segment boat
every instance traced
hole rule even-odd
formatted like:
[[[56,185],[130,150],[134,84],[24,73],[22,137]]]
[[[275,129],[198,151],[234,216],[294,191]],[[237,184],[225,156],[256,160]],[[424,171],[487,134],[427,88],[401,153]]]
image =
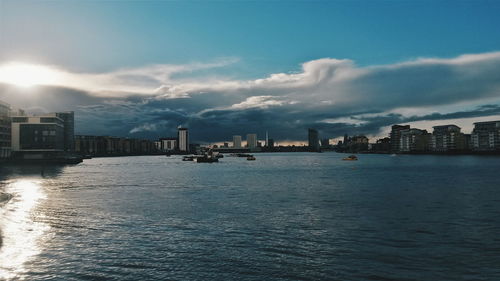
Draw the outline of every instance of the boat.
[[[349,161],[353,161],[358,160],[357,156],[353,155],[351,155],[349,156],[344,158],[341,160]]]
[[[213,163],[218,162],[218,158],[209,156],[210,155],[205,155],[201,156],[195,157],[195,161],[198,163]]]
[[[247,160],[252,161],[257,159],[253,156],[251,155],[247,157]]]
[[[190,155],[188,156],[184,156],[182,159],[182,161],[194,161],[195,157],[195,156]]]
[[[233,157],[237,157],[246,158],[252,156],[251,154],[243,153],[233,153],[229,155]]]

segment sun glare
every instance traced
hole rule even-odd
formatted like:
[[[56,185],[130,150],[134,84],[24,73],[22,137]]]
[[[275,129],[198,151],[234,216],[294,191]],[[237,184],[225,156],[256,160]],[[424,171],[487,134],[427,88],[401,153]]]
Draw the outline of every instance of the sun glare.
[[[4,65],[0,66],[0,82],[16,85],[16,86],[27,87],[38,85],[49,85],[56,84],[60,80],[59,73],[55,70],[45,66],[31,64],[21,63],[11,63]]]

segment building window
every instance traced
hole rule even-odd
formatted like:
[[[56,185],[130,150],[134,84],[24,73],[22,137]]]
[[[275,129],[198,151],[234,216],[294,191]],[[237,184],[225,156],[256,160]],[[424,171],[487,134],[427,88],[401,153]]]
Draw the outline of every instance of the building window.
[[[13,123],[21,123],[28,122],[28,118],[26,117],[13,117],[12,120]]]

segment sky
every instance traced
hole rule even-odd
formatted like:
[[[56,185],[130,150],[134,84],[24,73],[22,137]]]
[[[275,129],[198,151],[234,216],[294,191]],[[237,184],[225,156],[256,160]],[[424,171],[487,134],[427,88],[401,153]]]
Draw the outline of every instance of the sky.
[[[468,134],[473,122],[500,119],[500,1],[361,1],[86,1],[66,0],[42,1],[0,0],[0,100],[33,113],[74,110],[76,115],[76,133],[83,134],[154,138],[174,135],[178,125],[189,127],[193,141],[218,142],[231,139],[232,135],[258,134],[262,140],[267,130],[276,141],[301,141],[307,139],[307,128],[317,128],[322,138],[336,138],[345,134],[364,134],[374,138],[386,136],[392,124],[403,123],[429,130],[440,124],[457,124]]]

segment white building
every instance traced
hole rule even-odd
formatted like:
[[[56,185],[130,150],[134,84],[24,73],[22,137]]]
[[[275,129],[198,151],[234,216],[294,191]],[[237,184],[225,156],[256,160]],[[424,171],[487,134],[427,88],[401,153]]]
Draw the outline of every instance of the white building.
[[[257,134],[247,134],[247,147],[251,149],[257,147]]]
[[[240,148],[242,147],[241,142],[242,144],[242,137],[239,135],[234,135],[233,138],[233,148]]]
[[[441,126],[434,126],[431,141],[431,147],[433,151],[442,152],[461,150],[467,149],[467,143],[466,136],[461,132],[461,128],[455,125],[443,125]]]
[[[175,138],[162,138],[161,141],[161,150],[164,151],[172,151],[176,150],[177,146],[177,139]]]
[[[155,141],[154,143],[157,150],[162,151],[163,151],[162,146],[162,142],[160,141]]]
[[[474,127],[471,138],[472,138],[472,146],[473,150],[478,151],[496,151],[500,150],[500,121],[491,121],[487,122],[478,122],[474,123]]]
[[[180,152],[188,152],[189,150],[189,138],[188,129],[179,127],[178,130],[178,148]]]

